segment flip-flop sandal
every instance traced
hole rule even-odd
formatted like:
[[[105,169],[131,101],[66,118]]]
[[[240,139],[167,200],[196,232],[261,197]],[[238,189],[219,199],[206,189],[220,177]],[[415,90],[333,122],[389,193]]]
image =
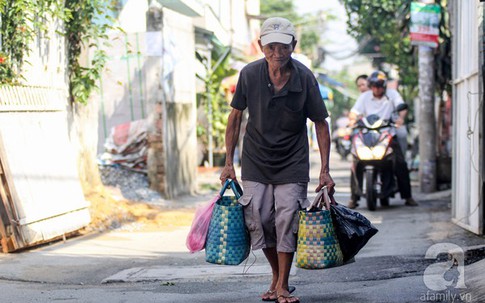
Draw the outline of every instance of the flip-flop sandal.
[[[272,298],[271,296],[274,294],[275,296],[276,294],[276,290],[268,290],[260,297],[262,297],[262,301],[271,302],[277,301],[277,297]],[[296,289],[297,288],[293,286],[289,286],[288,289],[288,290],[290,294],[294,292]]]
[[[271,296],[276,294],[276,290],[268,290],[260,297],[262,297],[262,301],[268,301],[266,302],[272,301],[276,301],[276,299],[271,297]]]
[[[296,298],[296,297],[291,295],[287,296],[283,295],[279,295],[277,298],[277,302],[280,303],[300,303],[300,302],[299,298]],[[287,300],[292,298],[295,298],[298,300],[291,302],[290,302]],[[284,301],[279,300],[281,299],[284,299]]]

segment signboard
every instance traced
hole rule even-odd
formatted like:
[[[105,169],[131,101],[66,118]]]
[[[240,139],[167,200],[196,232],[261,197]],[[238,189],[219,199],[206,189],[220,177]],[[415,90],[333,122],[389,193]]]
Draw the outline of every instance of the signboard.
[[[429,4],[413,2],[411,5],[411,15],[410,36],[412,45],[416,45],[427,46],[435,48],[438,47],[440,15],[441,15],[441,7],[437,4]]]

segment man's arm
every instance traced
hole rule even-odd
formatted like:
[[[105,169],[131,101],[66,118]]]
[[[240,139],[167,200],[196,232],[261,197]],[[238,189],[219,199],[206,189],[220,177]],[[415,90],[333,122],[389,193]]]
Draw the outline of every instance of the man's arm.
[[[408,111],[407,109],[398,112],[398,117],[396,121],[394,121],[396,128],[398,128],[403,125],[404,125],[406,114],[407,116]],[[392,90],[393,94],[393,98],[392,101],[394,105],[394,109],[395,108],[401,104],[405,102],[404,101],[402,97],[397,90]]]
[[[356,123],[361,117],[365,111],[364,103],[364,99],[368,96],[368,92],[367,92],[360,94],[360,95],[351,109],[348,116],[349,118],[349,126],[351,127],[355,125]]]
[[[405,118],[408,112],[407,108],[406,110],[403,110],[398,113],[399,115],[398,119],[394,122],[396,126],[396,128],[398,128],[403,125],[404,125]]]
[[[226,154],[226,160],[225,165],[222,171],[220,176],[221,184],[224,184],[225,181],[230,178],[231,179],[237,181],[235,171],[233,166],[234,152],[238,141],[243,112],[233,108],[228,118],[228,122],[226,130],[225,138]]]
[[[319,184],[316,189],[316,192],[319,192],[323,186],[327,186],[329,193],[333,201],[333,197],[335,183],[331,177],[329,171],[330,144],[331,143],[328,124],[326,120],[313,122],[315,123],[317,140],[319,147],[321,162],[321,169],[319,177]]]

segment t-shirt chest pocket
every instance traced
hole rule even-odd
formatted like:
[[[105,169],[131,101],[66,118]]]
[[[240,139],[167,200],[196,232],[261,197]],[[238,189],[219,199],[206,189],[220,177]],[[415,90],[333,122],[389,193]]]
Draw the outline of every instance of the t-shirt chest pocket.
[[[303,110],[303,105],[298,102],[292,102],[288,98],[285,102],[281,102],[280,106],[277,107],[277,113],[275,113],[275,117],[278,119],[281,129],[286,131],[295,132],[299,132],[305,123],[305,116]]]

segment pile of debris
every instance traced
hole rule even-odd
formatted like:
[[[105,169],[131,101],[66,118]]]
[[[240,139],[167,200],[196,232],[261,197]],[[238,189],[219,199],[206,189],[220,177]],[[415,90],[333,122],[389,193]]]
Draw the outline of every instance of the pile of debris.
[[[143,173],[137,172],[118,165],[100,165],[99,169],[102,183],[106,186],[114,187],[119,189],[122,196],[127,200],[139,202],[147,202],[151,204],[163,204],[164,200],[158,192],[150,189],[147,175]]]
[[[101,156],[99,161],[101,165],[112,165],[116,164],[138,172],[146,173],[147,169],[147,153],[148,149],[147,128],[147,123],[145,119],[141,120],[133,121],[118,125],[112,128],[110,133],[104,145],[105,151]]]
[[[146,202],[154,204],[159,204],[163,203],[163,199],[158,192],[149,189],[149,184],[147,176],[147,152],[148,148],[147,131],[147,124],[145,119],[121,124],[113,127],[104,145],[105,151],[98,160],[99,167],[102,183],[106,186],[114,187],[119,189],[121,195],[127,200],[139,202]]]

